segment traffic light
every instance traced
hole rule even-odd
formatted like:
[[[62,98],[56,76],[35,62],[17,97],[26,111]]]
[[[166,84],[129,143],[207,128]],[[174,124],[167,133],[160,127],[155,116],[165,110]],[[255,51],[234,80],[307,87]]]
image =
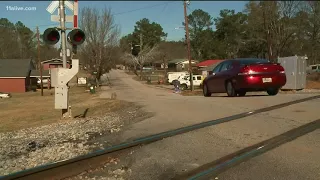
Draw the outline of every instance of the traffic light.
[[[57,29],[53,28],[49,28],[45,30],[43,35],[43,39],[46,44],[53,45],[57,43],[60,39],[60,35]]]
[[[76,45],[81,45],[85,40],[85,34],[82,30],[78,29],[73,29],[70,33],[69,31],[68,38],[68,42],[73,45],[78,46]]]
[[[136,45],[133,45],[131,49],[132,51],[131,52],[133,56],[138,56],[140,51],[140,46]]]

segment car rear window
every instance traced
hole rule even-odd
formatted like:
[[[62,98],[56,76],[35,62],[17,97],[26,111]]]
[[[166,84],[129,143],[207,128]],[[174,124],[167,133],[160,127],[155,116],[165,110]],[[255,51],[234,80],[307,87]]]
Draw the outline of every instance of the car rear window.
[[[240,59],[242,60],[238,60],[241,66],[249,65],[254,64],[269,63],[269,61],[265,59]]]

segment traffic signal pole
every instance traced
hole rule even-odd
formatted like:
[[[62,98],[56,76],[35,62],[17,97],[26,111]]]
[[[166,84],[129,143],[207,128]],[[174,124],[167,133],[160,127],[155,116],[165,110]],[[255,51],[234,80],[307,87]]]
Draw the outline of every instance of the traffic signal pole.
[[[66,55],[67,49],[66,31],[65,22],[65,7],[64,0],[59,0],[59,6],[60,12],[59,10],[60,19],[61,37],[61,49],[63,64],[63,68],[67,68],[67,53]],[[70,117],[72,115],[68,114],[69,102],[69,98],[68,83],[67,85],[66,93],[67,97],[67,109],[62,109],[62,117],[64,118],[69,116]]]
[[[195,90],[194,89],[193,82],[192,65],[191,58],[190,45],[189,30],[188,25],[187,8],[187,3],[188,2],[184,1],[184,10],[185,26],[186,35],[187,47],[187,51],[189,63],[189,69],[190,79],[190,83],[191,91]]]

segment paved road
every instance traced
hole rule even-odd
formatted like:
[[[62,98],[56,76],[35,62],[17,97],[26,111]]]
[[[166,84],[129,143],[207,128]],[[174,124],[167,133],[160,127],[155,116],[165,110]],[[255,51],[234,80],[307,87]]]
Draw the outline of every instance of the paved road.
[[[144,146],[131,155],[128,166],[132,171],[132,176],[128,179],[170,179],[176,174],[189,170],[219,158],[240,149],[264,140],[319,118],[319,111],[320,99],[307,102],[272,111],[207,128],[180,135]],[[117,91],[117,98],[138,103],[144,106],[145,111],[155,112],[155,116],[135,124],[123,134],[122,140],[126,140],[156,133],[184,126],[227,116],[310,96],[306,94],[280,94],[276,96],[266,96],[262,95],[231,98],[220,96],[207,98],[199,96],[183,96],[164,90],[142,84],[132,79],[132,77],[119,70],[110,72],[110,78],[113,84],[112,91]],[[222,174],[218,179],[258,179],[301,179],[319,179],[320,159],[320,142],[319,130],[280,147],[240,165]]]

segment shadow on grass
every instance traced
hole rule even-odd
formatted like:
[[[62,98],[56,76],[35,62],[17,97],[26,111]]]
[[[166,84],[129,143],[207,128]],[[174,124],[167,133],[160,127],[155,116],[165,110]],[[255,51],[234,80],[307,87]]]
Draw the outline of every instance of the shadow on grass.
[[[81,114],[74,116],[74,118],[85,118],[89,110],[89,108],[86,108],[84,112]]]

